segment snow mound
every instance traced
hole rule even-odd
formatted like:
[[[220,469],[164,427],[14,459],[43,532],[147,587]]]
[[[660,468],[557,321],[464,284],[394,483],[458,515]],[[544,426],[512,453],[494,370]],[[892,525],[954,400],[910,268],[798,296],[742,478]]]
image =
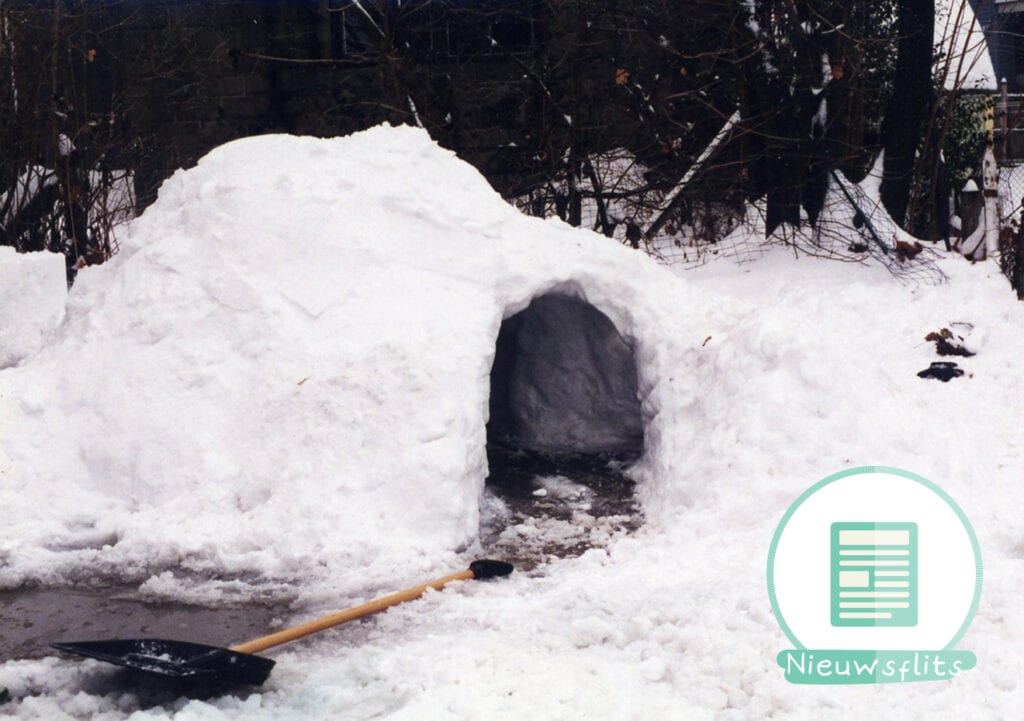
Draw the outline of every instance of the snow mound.
[[[686,437],[675,427],[698,391],[686,368],[697,363],[713,306],[649,259],[598,235],[523,215],[503,202],[476,171],[414,129],[381,127],[330,140],[271,135],[230,142],[165,182],[157,202],[130,225],[113,262],[83,272],[68,300],[67,316],[55,341],[30,362],[0,374],[0,415],[11,422],[4,443],[0,584],[55,583],[104,574],[139,581],[170,570],[183,585],[228,575],[270,580],[364,584],[373,579],[352,571],[368,569],[393,583],[396,572],[414,578],[433,568],[449,568],[477,538],[486,461],[489,377],[501,323],[543,295],[576,297],[605,314],[635,356],[645,453],[636,471],[651,519],[680,505],[664,501],[673,493],[685,504],[686,489],[670,489],[670,471]]]

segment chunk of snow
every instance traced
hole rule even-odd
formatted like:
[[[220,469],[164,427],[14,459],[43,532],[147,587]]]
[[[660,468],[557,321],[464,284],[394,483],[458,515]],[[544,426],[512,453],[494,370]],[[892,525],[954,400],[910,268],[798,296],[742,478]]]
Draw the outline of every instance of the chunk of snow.
[[[813,138],[822,137],[826,131],[827,119],[827,97],[822,97],[818,103],[818,108],[811,120],[811,129],[810,136]]]
[[[63,318],[67,291],[66,273],[64,256],[47,252],[19,254],[13,248],[0,246],[0,341],[0,369],[16,365],[40,350],[48,337],[57,327]]]

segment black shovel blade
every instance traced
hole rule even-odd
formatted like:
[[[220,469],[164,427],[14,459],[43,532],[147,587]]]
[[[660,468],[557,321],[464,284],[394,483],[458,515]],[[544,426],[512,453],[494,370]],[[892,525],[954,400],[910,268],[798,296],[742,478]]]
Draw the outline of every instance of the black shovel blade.
[[[161,639],[124,640],[53,643],[51,647],[63,652],[96,659],[123,667],[172,678],[203,683],[260,685],[265,681],[276,662],[257,655],[241,653],[225,648],[187,642]]]

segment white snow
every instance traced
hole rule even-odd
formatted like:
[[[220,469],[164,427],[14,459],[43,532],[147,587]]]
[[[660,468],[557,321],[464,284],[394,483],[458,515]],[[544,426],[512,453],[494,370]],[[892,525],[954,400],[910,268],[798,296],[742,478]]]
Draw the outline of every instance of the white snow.
[[[934,27],[934,44],[945,56],[950,66],[948,75],[944,79],[944,86],[947,90],[965,88],[995,90],[997,86],[995,75],[984,33],[968,0],[937,0],[936,5],[936,15]]]
[[[499,581],[466,584],[399,606],[353,630],[340,628],[280,650],[274,674],[260,690],[203,701],[181,699],[141,710],[136,696],[93,681],[106,672],[100,664],[51,658],[0,664],[0,686],[12,694],[0,713],[12,718],[181,719],[622,719],[1016,718],[1024,699],[1024,610],[1018,599],[1024,543],[1020,388],[1024,383],[1024,311],[993,264],[944,258],[945,286],[903,286],[882,267],[824,261],[777,249],[753,264],[716,263],[678,275],[596,234],[522,216],[499,199],[475,171],[412,128],[381,128],[333,141],[271,135],[230,143],[165,183],[158,202],[132,223],[113,262],[83,270],[69,299],[67,317],[45,347],[14,368],[1,369],[0,582],[9,587],[110,575],[148,584],[169,597],[214,600],[225,577],[258,588],[300,587],[308,606],[333,610],[461,568],[474,555],[485,469],[484,440],[491,362],[501,321],[552,291],[585,300],[606,315],[635,353],[645,454],[634,471],[647,524],[636,533],[612,533],[608,546]],[[842,468],[875,464],[907,468],[939,484],[963,507],[978,534],[987,568],[979,612],[959,647],[977,653],[979,667],[948,683],[853,687],[788,685],[773,659],[788,643],[772,615],[765,585],[765,561],[773,530],[789,504],[809,485]],[[956,322],[972,324],[966,376],[946,384],[915,377],[936,355],[924,335]],[[539,485],[551,496],[577,493],[569,483],[550,478]]]
[[[381,37],[386,36],[384,32],[370,13],[365,9],[360,0],[353,0],[353,3],[357,9],[361,12],[375,29]]]
[[[0,305],[0,369],[15,365],[37,352],[43,347],[48,337],[63,320],[67,286],[64,256],[50,253],[19,254],[11,247],[0,247],[0,291],[2,298]]]
[[[696,332],[687,316],[666,319],[666,309],[706,304],[654,263],[601,237],[521,215],[498,198],[475,171],[439,149],[421,131],[378,129],[350,138],[325,141],[279,136],[239,141],[214,151],[193,170],[170,178],[152,209],[129,227],[115,261],[87,271],[74,286],[61,334],[31,365],[0,376],[4,417],[18,430],[5,440],[2,585],[62,581],[88,574],[127,575],[140,580],[171,569],[182,577],[251,572],[272,580],[302,578],[307,588],[336,584],[347,569],[373,565],[355,586],[448,566],[476,537],[485,466],[484,441],[490,370],[500,321],[547,292],[581,297],[608,316],[641,359],[639,386],[651,455],[642,470],[651,497],[672,494],[659,452],[678,442],[665,434],[666,408],[687,403],[694,389],[672,383],[661,369],[693,355]]]
[[[58,155],[62,157],[68,156],[74,151],[76,147],[71,139],[67,135],[60,133],[58,137]]]

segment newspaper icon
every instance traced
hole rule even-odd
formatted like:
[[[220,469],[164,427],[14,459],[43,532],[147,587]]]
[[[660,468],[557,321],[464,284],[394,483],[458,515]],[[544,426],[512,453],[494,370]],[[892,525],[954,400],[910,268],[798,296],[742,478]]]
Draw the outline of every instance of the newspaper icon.
[[[918,618],[918,571],[917,524],[910,522],[836,522],[831,525],[831,626],[916,626]]]

